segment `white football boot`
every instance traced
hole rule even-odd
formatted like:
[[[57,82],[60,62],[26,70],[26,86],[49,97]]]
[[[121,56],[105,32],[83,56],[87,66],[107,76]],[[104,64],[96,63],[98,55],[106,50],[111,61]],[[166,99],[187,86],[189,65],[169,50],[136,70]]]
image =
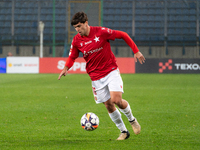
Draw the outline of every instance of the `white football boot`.
[[[141,130],[141,127],[138,122],[136,118],[132,121],[129,121],[135,134],[139,134]]]
[[[123,140],[128,139],[130,135],[129,131],[124,131],[122,132],[121,132],[120,136],[115,140]]]

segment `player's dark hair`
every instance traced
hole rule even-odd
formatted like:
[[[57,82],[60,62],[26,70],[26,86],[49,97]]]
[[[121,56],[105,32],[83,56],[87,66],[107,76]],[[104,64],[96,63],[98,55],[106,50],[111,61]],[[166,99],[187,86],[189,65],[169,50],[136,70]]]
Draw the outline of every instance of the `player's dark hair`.
[[[79,22],[82,23],[86,23],[84,22],[88,21],[88,19],[87,15],[83,12],[77,12],[73,17],[71,21],[71,24],[72,26],[78,24]]]

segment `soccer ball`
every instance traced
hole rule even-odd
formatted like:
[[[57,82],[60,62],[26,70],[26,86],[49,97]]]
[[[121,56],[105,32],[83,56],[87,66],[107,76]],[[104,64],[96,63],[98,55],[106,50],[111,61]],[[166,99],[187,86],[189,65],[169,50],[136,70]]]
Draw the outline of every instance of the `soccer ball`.
[[[87,131],[92,131],[96,129],[99,125],[99,119],[97,115],[91,112],[87,113],[86,113],[82,116],[81,120],[81,124],[82,128],[86,130]]]

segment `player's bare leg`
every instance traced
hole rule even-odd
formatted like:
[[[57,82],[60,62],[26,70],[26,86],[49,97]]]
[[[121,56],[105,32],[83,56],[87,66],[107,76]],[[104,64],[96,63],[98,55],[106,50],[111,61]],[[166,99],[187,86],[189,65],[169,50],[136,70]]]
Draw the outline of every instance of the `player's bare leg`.
[[[139,124],[137,120],[132,114],[132,112],[129,104],[126,100],[122,99],[122,92],[110,92],[112,102],[116,104],[119,108],[120,111],[125,114],[129,121],[135,134],[139,134],[141,130],[141,126]]]
[[[121,117],[121,113],[119,111],[115,106],[115,105],[111,100],[110,98],[109,101],[108,99],[105,103],[104,101],[104,104],[108,111],[109,115],[111,119],[116,125],[121,132],[120,136],[116,139],[119,140],[124,140],[129,138],[130,134],[126,128],[124,123]]]

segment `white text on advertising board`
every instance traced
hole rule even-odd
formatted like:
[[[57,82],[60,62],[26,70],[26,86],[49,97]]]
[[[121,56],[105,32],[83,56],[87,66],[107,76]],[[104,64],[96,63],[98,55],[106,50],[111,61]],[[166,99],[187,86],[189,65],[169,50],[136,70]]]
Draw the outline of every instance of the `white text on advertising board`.
[[[200,68],[199,64],[195,63],[194,64],[180,63],[176,63],[174,64],[177,70],[200,70]]]
[[[85,62],[74,62],[74,64],[70,69],[70,70],[75,71],[79,70],[83,72],[87,71],[86,70],[85,68],[86,64]],[[62,60],[58,61],[58,63],[57,67],[60,71],[61,70],[64,68],[66,62]]]

